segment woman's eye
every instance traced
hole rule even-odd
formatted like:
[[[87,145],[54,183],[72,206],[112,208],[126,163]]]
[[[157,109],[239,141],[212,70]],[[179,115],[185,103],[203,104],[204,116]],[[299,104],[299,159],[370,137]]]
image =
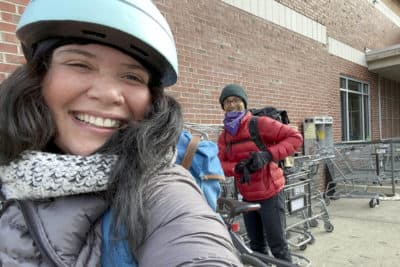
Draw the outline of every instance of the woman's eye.
[[[135,74],[124,74],[122,77],[122,78],[130,81],[134,81],[143,82],[143,80],[139,75]]]
[[[79,62],[70,62],[72,63],[67,63],[68,66],[79,68],[84,69],[90,69],[90,66],[88,64]]]

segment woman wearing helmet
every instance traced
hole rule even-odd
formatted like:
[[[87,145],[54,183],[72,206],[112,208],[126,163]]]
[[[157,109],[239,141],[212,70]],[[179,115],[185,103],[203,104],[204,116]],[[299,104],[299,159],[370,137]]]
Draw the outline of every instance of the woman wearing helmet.
[[[17,31],[27,62],[10,75],[0,86],[0,238],[0,266],[175,266],[187,264],[205,266],[240,266],[225,227],[207,205],[194,181],[183,168],[174,165],[176,142],[182,128],[182,116],[179,104],[171,97],[164,94],[163,88],[176,83],[178,66],[175,45],[168,24],[151,1],[139,0],[107,0],[95,2],[88,0],[33,0],[27,7],[18,24]],[[124,249],[128,258],[113,257]],[[124,239],[128,245],[121,248],[114,245]],[[110,258],[122,260],[110,262]]]

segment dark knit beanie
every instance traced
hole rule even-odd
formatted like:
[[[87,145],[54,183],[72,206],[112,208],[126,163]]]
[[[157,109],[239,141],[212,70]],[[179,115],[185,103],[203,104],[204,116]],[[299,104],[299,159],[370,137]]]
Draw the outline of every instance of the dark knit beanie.
[[[226,98],[230,96],[235,96],[239,97],[243,100],[245,108],[246,110],[247,108],[247,104],[248,98],[246,93],[242,87],[236,84],[230,84],[226,86],[225,86],[222,91],[220,96],[219,101],[221,105],[221,106],[223,110],[223,103],[225,99]]]

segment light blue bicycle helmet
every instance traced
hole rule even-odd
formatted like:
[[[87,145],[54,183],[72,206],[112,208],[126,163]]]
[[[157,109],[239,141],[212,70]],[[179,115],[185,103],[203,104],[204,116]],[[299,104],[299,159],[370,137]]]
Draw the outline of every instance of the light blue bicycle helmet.
[[[90,40],[112,46],[128,53],[158,72],[161,78],[161,85],[166,87],[176,83],[178,72],[178,65],[177,54],[174,39],[168,23],[151,0],[32,0],[26,8],[17,26],[17,36],[21,42],[25,57],[29,61],[32,57],[36,46],[39,42],[52,38],[70,38]]]

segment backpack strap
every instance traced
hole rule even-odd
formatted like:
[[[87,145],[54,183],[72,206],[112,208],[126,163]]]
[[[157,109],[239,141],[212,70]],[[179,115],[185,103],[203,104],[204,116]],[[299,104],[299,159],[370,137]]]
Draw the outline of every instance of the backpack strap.
[[[264,143],[263,143],[259,134],[258,126],[257,124],[258,116],[252,116],[250,119],[249,124],[249,128],[250,138],[241,139],[241,140],[227,142],[226,137],[226,131],[224,131],[224,136],[226,147],[226,151],[229,151],[230,147],[235,144],[238,144],[250,141],[254,142],[258,148],[262,151],[267,151],[267,149]]]
[[[5,196],[4,198],[2,191],[1,192],[2,185],[0,180],[0,216],[3,209],[4,208],[5,208],[6,201]]]
[[[201,140],[201,137],[197,135],[193,135],[187,147],[181,163],[181,164],[185,169],[189,170],[196,151],[199,144]]]
[[[67,264],[64,263],[57,254],[50,242],[47,236],[41,221],[32,201],[26,200],[15,200],[18,205],[25,220],[27,227],[34,242],[40,251],[43,257],[46,257],[54,266],[61,267],[67,267]]]
[[[265,145],[261,140],[261,136],[260,138],[257,122],[258,116],[254,116],[250,119],[249,126],[249,130],[251,137],[252,141],[254,142],[261,151],[267,151],[267,149]],[[284,166],[284,160],[278,160],[280,161],[276,161],[276,162],[280,168],[283,168]]]
[[[257,122],[258,117],[256,116],[252,116],[249,123],[249,130],[251,138],[253,141],[261,151],[267,151],[267,149],[265,145],[261,140],[259,133]]]
[[[0,202],[3,201],[7,200],[6,199],[3,194],[1,188],[2,190],[2,184],[0,179]]]

